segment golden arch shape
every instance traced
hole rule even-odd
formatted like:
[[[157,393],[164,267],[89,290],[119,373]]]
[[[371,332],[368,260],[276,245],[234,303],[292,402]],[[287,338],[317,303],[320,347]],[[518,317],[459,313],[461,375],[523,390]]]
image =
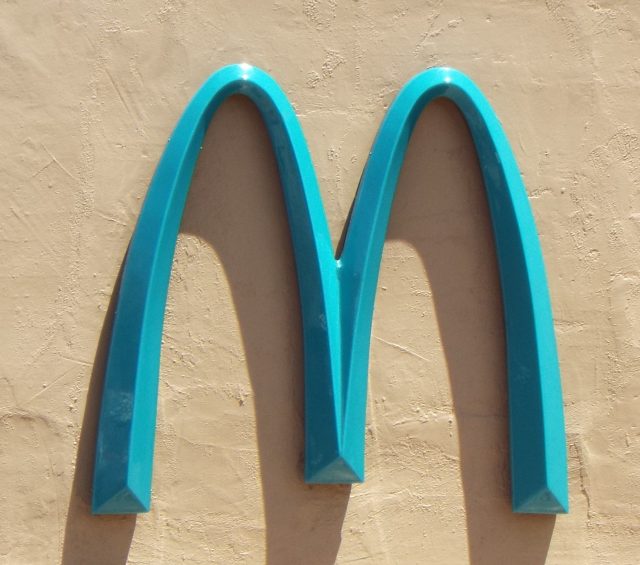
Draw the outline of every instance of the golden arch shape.
[[[257,105],[269,131],[281,177],[295,257],[303,319],[305,387],[305,481],[313,483],[350,483],[364,480],[364,435],[371,322],[383,245],[396,185],[411,133],[423,108],[433,99],[443,97],[455,102],[466,119],[478,153],[487,194],[497,250],[505,315],[507,350],[513,511],[533,513],[562,513],[568,510],[566,450],[562,396],[551,308],[540,245],[523,183],[504,131],[485,97],[467,76],[450,68],[434,68],[419,74],[402,88],[382,123],[360,182],[342,254],[335,258],[311,158],[298,120],[284,93],[269,75],[249,65],[234,65],[220,69],[207,80],[188,105],[171,136],[153,177],[126,257],[108,357],[97,440],[92,509],[97,515],[148,512],[150,503],[161,338],[165,305],[175,244],[191,179],[209,122],[220,104],[232,94],[244,94]]]

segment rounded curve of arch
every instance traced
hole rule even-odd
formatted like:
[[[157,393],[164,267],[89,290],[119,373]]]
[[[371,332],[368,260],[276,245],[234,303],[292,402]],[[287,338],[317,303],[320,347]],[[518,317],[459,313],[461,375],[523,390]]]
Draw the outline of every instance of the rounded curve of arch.
[[[454,69],[438,68],[422,72],[405,85],[390,108],[377,135],[358,190],[342,254],[335,260],[313,165],[297,116],[283,91],[269,75],[250,65],[232,65],[212,74],[189,103],[170,138],[152,180],[126,256],[110,342],[96,445],[92,510],[99,515],[146,512],[150,504],[161,338],[172,259],[189,186],[207,127],[220,104],[233,93],[247,96],[258,106],[269,133],[279,168],[295,258],[303,322],[305,387],[305,479],[309,482],[356,482],[364,479],[364,438],[369,347],[372,315],[383,245],[397,181],[411,133],[422,110],[433,98],[444,97],[453,101],[463,113],[475,142],[489,202],[499,264],[504,307],[507,344],[513,508],[516,512],[550,513],[567,512],[567,478],[562,397],[552,316],[541,250],[524,186],[504,132],[487,100],[469,78]]]

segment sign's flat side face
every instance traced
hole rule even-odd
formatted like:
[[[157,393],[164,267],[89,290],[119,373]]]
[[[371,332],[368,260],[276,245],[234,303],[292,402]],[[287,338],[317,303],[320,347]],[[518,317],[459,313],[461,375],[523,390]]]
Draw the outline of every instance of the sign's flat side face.
[[[457,104],[468,122],[477,149],[489,201],[501,276],[507,341],[513,505],[515,512],[544,513],[566,512],[568,505],[566,454],[562,398],[552,316],[541,251],[526,193],[504,132],[485,98],[467,76],[448,68],[431,69],[416,76],[400,92],[380,128],[358,190],[342,255],[335,260],[313,166],[297,117],[283,92],[267,74],[247,65],[233,65],[212,75],[190,102],[169,141],[151,183],[126,257],[109,351],[97,441],[92,512],[100,514],[138,513],[149,510],[162,327],[173,254],[190,182],[206,130],[215,111],[229,95],[241,93],[251,98],[260,110],[272,140],[281,177],[295,257],[302,311],[305,355],[305,481],[323,483],[350,483],[364,480],[364,443],[369,345],[374,301],[384,240],[397,181],[411,133],[422,109],[434,98],[445,97]]]

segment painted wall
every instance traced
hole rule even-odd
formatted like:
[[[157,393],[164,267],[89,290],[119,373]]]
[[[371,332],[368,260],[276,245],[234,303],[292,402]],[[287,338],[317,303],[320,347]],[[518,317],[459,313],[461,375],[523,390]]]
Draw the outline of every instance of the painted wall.
[[[0,477],[0,562],[10,564],[251,563],[324,565],[333,563],[636,564],[640,553],[640,399],[640,118],[640,4],[631,0],[463,1],[236,2],[167,0],[25,2],[0,6],[0,179],[4,191],[0,206]],[[367,439],[367,482],[353,486],[305,486],[302,481],[302,358],[300,317],[291,247],[274,159],[258,113],[245,99],[231,99],[218,113],[207,136],[183,222],[173,270],[164,334],[152,512],[138,517],[91,517],[88,506],[97,410],[117,276],[151,175],[166,141],[186,102],[208,75],[224,64],[245,61],[272,73],[295,104],[310,144],[336,246],[374,135],[395,93],[414,73],[434,65],[452,65],[471,75],[492,102],[513,144],[539,228],[553,302],[566,406],[572,512],[560,517],[518,516],[510,512],[503,321],[491,230],[477,160],[463,120],[451,104],[435,103],[421,116],[403,171],[384,254],[372,339]]]

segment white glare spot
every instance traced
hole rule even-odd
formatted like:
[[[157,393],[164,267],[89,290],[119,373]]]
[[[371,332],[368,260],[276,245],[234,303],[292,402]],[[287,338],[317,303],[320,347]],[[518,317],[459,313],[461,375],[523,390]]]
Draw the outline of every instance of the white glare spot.
[[[253,70],[252,69],[252,66],[246,63],[242,63],[239,65],[244,74],[241,75],[243,80],[248,80],[249,76],[249,71]]]

